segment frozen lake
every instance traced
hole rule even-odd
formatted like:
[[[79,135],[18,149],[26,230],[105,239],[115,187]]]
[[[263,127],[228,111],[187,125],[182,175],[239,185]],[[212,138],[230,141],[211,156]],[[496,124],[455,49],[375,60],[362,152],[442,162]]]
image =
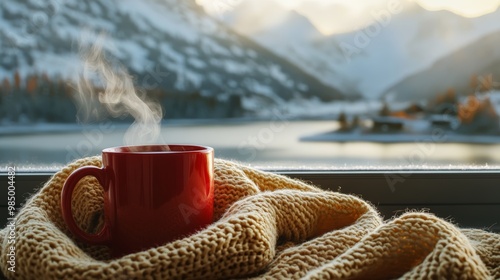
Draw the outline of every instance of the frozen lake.
[[[289,121],[276,119],[269,121],[247,122],[184,122],[168,123],[162,126],[160,143],[179,143],[207,145],[214,148],[216,157],[235,160],[260,167],[276,169],[298,168],[315,169],[367,169],[422,168],[497,168],[500,164],[500,144],[460,144],[436,142],[422,143],[393,143],[389,144],[362,142],[350,143],[315,142],[301,142],[299,137],[331,131],[338,126],[335,121]],[[0,164],[3,168],[9,164],[15,164],[20,170],[30,168],[52,170],[74,159],[86,156],[99,154],[103,148],[124,145],[123,138],[128,126],[123,124],[102,123],[104,124],[84,127],[72,126],[50,126],[50,132],[44,132],[48,127],[35,127],[28,129],[32,134],[18,128],[17,134],[0,135]]]

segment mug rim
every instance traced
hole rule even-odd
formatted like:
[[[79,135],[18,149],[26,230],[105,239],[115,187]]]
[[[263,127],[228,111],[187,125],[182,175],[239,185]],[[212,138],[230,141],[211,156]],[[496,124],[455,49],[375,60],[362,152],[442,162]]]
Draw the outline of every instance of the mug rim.
[[[213,152],[214,149],[212,147],[200,145],[190,144],[147,144],[143,145],[127,145],[111,147],[103,149],[101,153],[118,154],[172,154],[185,153],[183,154],[190,153],[208,153]],[[131,148],[154,147],[160,147],[163,146],[174,146],[179,147],[179,146],[192,148],[192,150],[177,150],[171,151],[173,150],[143,151],[135,151],[131,150],[125,151],[122,149]]]

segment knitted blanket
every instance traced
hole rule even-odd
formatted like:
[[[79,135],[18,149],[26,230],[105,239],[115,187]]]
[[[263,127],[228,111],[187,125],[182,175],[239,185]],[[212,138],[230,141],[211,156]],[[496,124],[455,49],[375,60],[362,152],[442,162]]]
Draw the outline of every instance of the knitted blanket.
[[[102,166],[99,156],[77,160],[57,173],[19,210],[16,227],[16,254],[15,273],[8,270],[8,228],[0,230],[1,248],[0,267],[4,275],[13,279],[204,279],[253,278],[358,279],[500,279],[500,235],[479,230],[465,230],[427,213],[407,213],[397,218],[384,222],[376,210],[368,203],[354,196],[321,190],[303,182],[249,168],[229,161],[215,159],[215,220],[210,226],[188,237],[154,248],[115,259],[110,259],[107,247],[86,245],[75,239],[68,230],[62,218],[60,203],[61,189],[68,175],[78,167],[86,165]],[[78,224],[88,232],[96,232],[102,224],[103,192],[95,178],[85,177],[79,184],[73,196],[73,212]]]

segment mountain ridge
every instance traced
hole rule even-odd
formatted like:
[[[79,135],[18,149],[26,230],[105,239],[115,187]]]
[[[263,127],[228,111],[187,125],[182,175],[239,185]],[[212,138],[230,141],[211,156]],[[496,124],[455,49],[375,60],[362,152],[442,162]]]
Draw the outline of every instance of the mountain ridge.
[[[319,80],[265,49],[236,33],[207,15],[194,2],[177,0],[159,1],[151,0],[139,2],[129,1],[108,1],[94,0],[83,2],[67,0],[57,7],[31,0],[16,1],[8,0],[0,3],[2,18],[0,22],[0,35],[2,39],[0,53],[0,77],[10,77],[16,69],[25,77],[35,71],[44,72],[51,76],[68,76],[72,78],[79,68],[77,45],[79,35],[84,28],[107,32],[109,41],[105,46],[106,52],[119,61],[135,76],[139,87],[145,86],[146,79],[152,85],[176,92],[191,92],[198,91],[203,95],[221,97],[221,101],[228,96],[238,95],[244,104],[259,104],[246,109],[257,113],[263,108],[286,105],[287,100],[293,99],[296,95],[327,100],[344,99],[343,94],[335,88],[322,84]],[[38,16],[43,19],[36,24],[32,23]]]
[[[500,22],[496,19],[500,14],[500,10],[477,18],[466,18],[446,10],[434,11],[427,10],[414,2],[402,1],[399,13],[392,13],[387,9],[373,10],[371,16],[375,20],[371,24],[355,31],[325,36],[318,36],[312,40],[298,32],[292,40],[276,40],[287,33],[286,26],[290,27],[288,32],[294,34],[291,21],[282,23],[280,29],[270,28],[264,37],[260,33],[245,34],[280,56],[287,57],[296,65],[319,79],[324,83],[340,89],[347,95],[354,93],[368,99],[379,99],[394,85],[408,77],[427,68],[441,58],[492,31],[500,29]]]
[[[410,76],[390,87],[387,92],[397,100],[415,100],[417,96],[429,98],[446,91],[451,88],[460,96],[467,95],[473,93],[474,89],[470,88],[470,78],[475,75],[482,76],[493,74],[494,81],[500,79],[500,49],[495,47],[495,42],[500,42],[500,31],[496,31],[488,34],[440,59],[429,67]]]

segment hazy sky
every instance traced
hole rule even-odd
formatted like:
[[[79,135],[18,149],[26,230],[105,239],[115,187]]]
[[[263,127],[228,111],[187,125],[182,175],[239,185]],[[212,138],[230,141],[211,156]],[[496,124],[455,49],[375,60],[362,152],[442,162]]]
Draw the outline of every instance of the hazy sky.
[[[367,23],[366,20],[371,20],[369,12],[385,9],[390,1],[402,3],[406,0],[274,0],[283,6],[290,9],[294,9],[310,19],[313,24],[324,34],[328,34],[353,30]],[[495,11],[500,4],[500,0],[410,0],[418,2],[423,7],[429,10],[437,10],[446,9],[466,17],[474,17]],[[206,11],[212,14],[222,13],[238,5],[241,0],[196,0],[198,4],[204,6]],[[252,1],[261,1],[264,6],[267,0],[249,0]],[[366,19],[364,22],[358,19]]]

